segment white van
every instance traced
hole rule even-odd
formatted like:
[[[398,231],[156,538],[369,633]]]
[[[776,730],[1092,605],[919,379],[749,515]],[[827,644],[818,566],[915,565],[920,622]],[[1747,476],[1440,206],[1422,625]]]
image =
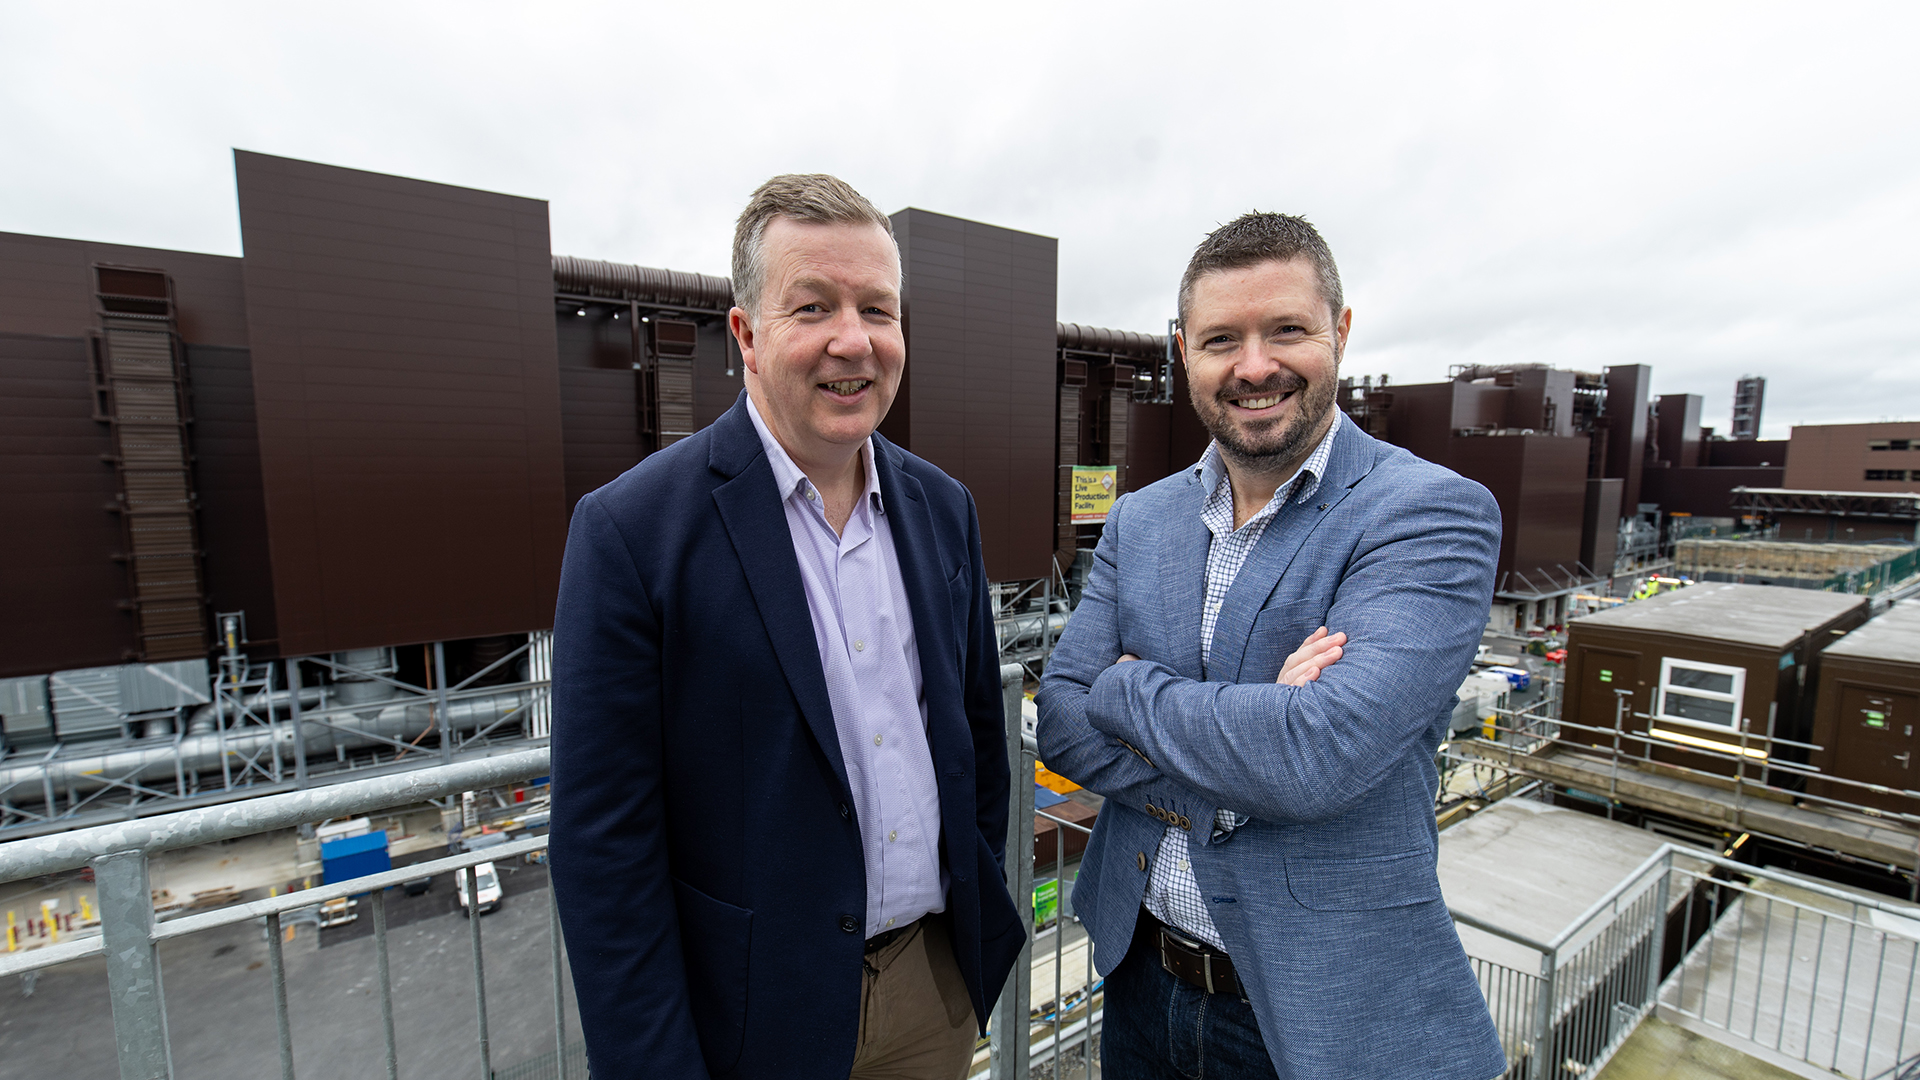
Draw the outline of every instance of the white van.
[[[503,894],[499,876],[493,862],[483,862],[474,867],[474,890],[480,914],[484,914],[495,910],[500,906]],[[463,872],[455,872],[455,885],[463,914],[471,915],[466,877]]]

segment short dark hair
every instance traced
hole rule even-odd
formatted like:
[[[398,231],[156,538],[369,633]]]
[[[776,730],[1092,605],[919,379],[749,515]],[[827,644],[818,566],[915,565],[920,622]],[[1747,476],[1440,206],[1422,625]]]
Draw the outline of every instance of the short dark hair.
[[[756,319],[765,279],[763,252],[765,232],[774,219],[787,218],[810,224],[871,224],[882,228],[890,238],[894,236],[890,220],[848,183],[828,174],[785,174],[773,177],[757,187],[738,219],[733,241],[731,267],[735,303],[746,311],[749,321]]]
[[[1206,274],[1250,267],[1269,261],[1284,262],[1303,259],[1311,264],[1317,276],[1320,292],[1336,321],[1345,305],[1338,269],[1328,245],[1311,223],[1301,216],[1256,212],[1248,213],[1208,234],[1193,254],[1179,285],[1177,316],[1179,326],[1184,329],[1195,283]]]

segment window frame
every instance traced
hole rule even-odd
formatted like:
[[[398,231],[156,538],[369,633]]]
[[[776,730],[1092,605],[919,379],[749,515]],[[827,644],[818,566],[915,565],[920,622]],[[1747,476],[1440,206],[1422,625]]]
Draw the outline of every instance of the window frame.
[[[1737,735],[1744,731],[1746,719],[1742,709],[1747,672],[1745,668],[1674,657],[1663,657],[1657,691],[1656,719],[1663,723],[1681,725],[1694,729]],[[1728,702],[1732,705],[1732,722],[1726,725],[1672,715],[1667,712],[1667,696],[1670,690],[1689,696]],[[1732,676],[1732,692],[1724,694],[1719,692],[1670,685],[1670,675],[1677,668]]]

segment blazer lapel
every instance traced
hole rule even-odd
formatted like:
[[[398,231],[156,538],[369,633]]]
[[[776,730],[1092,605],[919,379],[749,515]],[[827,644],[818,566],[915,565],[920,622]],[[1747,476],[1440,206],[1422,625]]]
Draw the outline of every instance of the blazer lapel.
[[[941,694],[959,695],[952,677],[958,672],[957,639],[945,589],[949,568],[940,565],[934,527],[924,488],[917,479],[899,468],[894,445],[876,437],[877,467],[887,523],[890,529],[912,620],[920,660],[923,694],[930,700],[939,700]],[[946,740],[939,732],[929,730],[929,744],[936,757]],[[930,729],[947,714],[944,710],[928,708]]]
[[[772,470],[744,407],[745,394],[715,425],[709,466],[731,478],[713,490],[714,502],[730,538],[776,656],[818,745],[830,762],[843,794],[851,793],[797,558]]]
[[[1165,605],[1165,623],[1173,655],[1164,661],[1183,677],[1198,680],[1204,678],[1200,636],[1205,593],[1206,566],[1211,537],[1199,514],[1206,497],[1198,480],[1189,473],[1161,540],[1159,558],[1159,590]]]
[[[1268,603],[1278,583],[1315,529],[1369,471],[1377,459],[1378,444],[1341,415],[1337,421],[1340,425],[1325,473],[1311,503],[1282,506],[1233,582],[1215,624],[1210,670],[1226,681],[1239,682],[1253,621]]]

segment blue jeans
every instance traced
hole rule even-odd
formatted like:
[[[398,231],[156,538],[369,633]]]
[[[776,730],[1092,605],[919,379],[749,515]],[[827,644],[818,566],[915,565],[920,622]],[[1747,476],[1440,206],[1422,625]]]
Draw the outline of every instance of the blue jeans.
[[[1108,1080],[1277,1080],[1250,1004],[1230,994],[1211,994],[1162,970],[1149,919],[1143,913],[1133,942],[1121,966],[1106,979],[1101,1049],[1102,1076]]]

